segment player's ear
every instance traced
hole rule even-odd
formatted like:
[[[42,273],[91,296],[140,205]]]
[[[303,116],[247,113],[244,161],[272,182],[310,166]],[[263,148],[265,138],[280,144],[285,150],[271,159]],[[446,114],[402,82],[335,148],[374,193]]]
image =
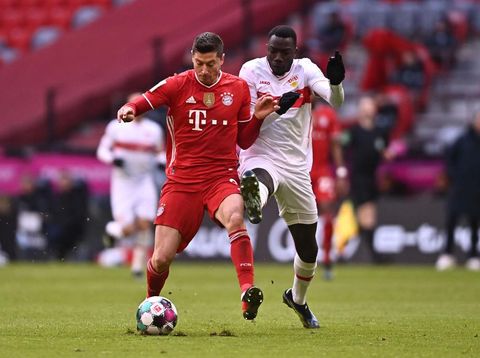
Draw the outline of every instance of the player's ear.
[[[220,58],[220,65],[223,65],[225,57],[225,53],[222,53],[221,57]]]

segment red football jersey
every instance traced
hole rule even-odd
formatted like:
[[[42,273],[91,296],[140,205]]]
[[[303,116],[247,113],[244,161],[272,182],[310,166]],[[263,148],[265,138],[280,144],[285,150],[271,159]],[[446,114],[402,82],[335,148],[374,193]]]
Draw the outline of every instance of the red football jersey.
[[[197,78],[193,70],[189,70],[180,74],[165,79],[144,94],[152,109],[164,105],[168,106],[167,123],[168,130],[167,141],[167,177],[174,182],[191,183],[200,182],[218,173],[237,169],[238,161],[236,150],[238,127],[238,123],[250,121],[250,97],[248,86],[245,81],[236,76],[222,72],[217,82],[210,86],[203,85]]]
[[[331,142],[334,137],[338,136],[341,132],[341,128],[338,122],[335,111],[329,106],[324,105],[316,107],[312,115],[313,119],[312,134],[312,144],[313,158],[312,173],[321,170],[322,167],[329,166]]]

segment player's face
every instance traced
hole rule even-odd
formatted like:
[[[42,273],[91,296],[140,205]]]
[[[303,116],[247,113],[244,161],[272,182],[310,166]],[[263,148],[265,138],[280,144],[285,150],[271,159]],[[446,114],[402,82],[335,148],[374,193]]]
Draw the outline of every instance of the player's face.
[[[193,68],[200,82],[205,85],[209,86],[213,84],[217,81],[221,67],[224,61],[224,54],[220,58],[216,52],[203,53],[195,52],[192,55]]]
[[[275,75],[280,76],[284,74],[290,70],[293,60],[296,54],[296,47],[293,38],[284,38],[273,35],[269,40],[267,44],[267,59],[272,70]]]

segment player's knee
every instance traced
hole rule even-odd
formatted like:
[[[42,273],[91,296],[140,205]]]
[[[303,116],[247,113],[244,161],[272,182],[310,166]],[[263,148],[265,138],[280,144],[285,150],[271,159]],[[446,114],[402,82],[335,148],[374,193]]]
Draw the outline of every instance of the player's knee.
[[[151,261],[153,266],[157,272],[162,272],[166,270],[170,265],[173,259],[174,258],[162,252],[154,252],[151,258]]]
[[[243,215],[239,212],[233,212],[228,219],[226,224],[225,225],[227,231],[236,230],[242,228],[244,225],[244,220]]]
[[[318,254],[318,246],[315,240],[312,242],[307,244],[300,247],[299,248],[297,253],[300,258],[302,261],[310,263],[315,262]]]

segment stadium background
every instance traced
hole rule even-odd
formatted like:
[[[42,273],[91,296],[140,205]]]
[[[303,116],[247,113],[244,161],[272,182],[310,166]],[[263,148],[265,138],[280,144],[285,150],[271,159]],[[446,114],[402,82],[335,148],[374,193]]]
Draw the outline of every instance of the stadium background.
[[[0,193],[3,202],[13,203],[20,190],[21,177],[27,173],[51,184],[54,192],[60,173],[65,169],[86,182],[90,190],[88,218],[85,223],[87,231],[77,248],[65,259],[76,260],[94,260],[102,247],[101,236],[105,222],[109,219],[108,188],[110,169],[97,161],[94,153],[105,126],[128,93],[149,87],[164,77],[185,67],[192,38],[201,31],[215,31],[223,37],[226,47],[225,71],[236,74],[245,59],[264,55],[265,33],[276,24],[288,23],[298,31],[301,51],[316,60],[323,69],[324,54],[318,51],[318,33],[332,12],[338,11],[347,29],[341,49],[346,62],[347,74],[344,84],[346,100],[338,115],[345,124],[354,118],[357,100],[361,94],[371,91],[383,92],[400,108],[394,135],[407,149],[401,157],[381,168],[379,177],[383,193],[380,203],[379,229],[375,238],[376,249],[386,254],[391,262],[433,262],[444,244],[443,222],[445,197],[442,156],[445,148],[465,126],[479,105],[480,85],[480,39],[480,3],[474,0],[388,1],[373,0],[343,1],[218,0],[206,2],[199,7],[192,1],[171,2],[155,0],[120,1],[116,0],[0,0],[0,106],[2,113],[0,120]],[[257,259],[286,262],[293,258],[293,247],[287,237],[286,227],[277,218],[274,205],[267,206],[265,222],[252,230]],[[388,83],[389,74],[396,70],[402,53],[411,50],[418,54],[424,66],[426,82],[416,93]],[[223,233],[206,222],[183,258],[206,259],[228,258],[228,247]],[[455,40],[454,61],[446,66],[436,65],[425,43],[438,20],[445,17],[451,23]],[[2,205],[2,243],[11,240],[15,219],[7,209],[14,206]],[[368,256],[361,244],[354,240],[347,250],[347,260],[367,262]],[[469,243],[468,229],[458,228],[456,239],[458,254],[466,253]],[[32,256],[36,260],[46,259],[40,246]],[[164,111],[157,111],[151,115],[163,125]],[[393,49],[387,44],[400,44]]]

